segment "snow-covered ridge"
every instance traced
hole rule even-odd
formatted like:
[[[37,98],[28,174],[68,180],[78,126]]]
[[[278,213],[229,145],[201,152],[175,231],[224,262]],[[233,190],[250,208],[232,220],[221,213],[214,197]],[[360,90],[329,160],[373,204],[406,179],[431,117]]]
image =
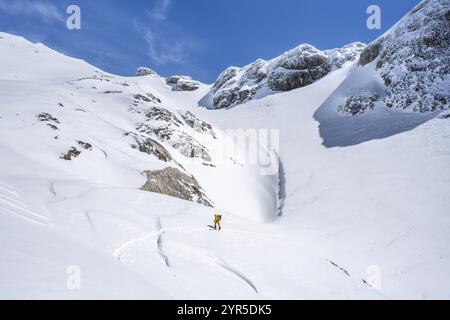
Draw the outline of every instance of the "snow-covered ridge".
[[[313,46],[308,44],[303,44],[271,60],[267,61],[260,59],[242,68],[234,67],[229,67],[219,75],[210,92],[201,103],[209,108],[218,109],[231,107],[245,102],[255,98],[260,98],[273,93],[284,91],[288,91],[308,85],[320,79],[330,72],[340,68],[347,62],[355,61],[359,56],[360,52],[366,47],[363,43],[357,42],[345,46],[341,48],[323,51],[319,50]]]
[[[411,110],[421,112],[433,111],[446,109],[450,107],[450,0],[424,0],[387,32],[368,46],[362,53],[359,61],[360,65],[365,66],[370,63],[375,63],[376,72],[383,80],[385,89],[380,96],[387,107]]]
[[[450,0],[424,0],[382,36],[370,44],[361,54],[359,61],[352,66],[345,80],[314,114],[315,119],[320,123],[320,132],[326,146],[330,147],[361,143],[374,139],[380,139],[412,129],[425,123],[436,116],[445,119],[450,107]],[[336,123],[347,128],[348,132],[345,137],[339,135]]]

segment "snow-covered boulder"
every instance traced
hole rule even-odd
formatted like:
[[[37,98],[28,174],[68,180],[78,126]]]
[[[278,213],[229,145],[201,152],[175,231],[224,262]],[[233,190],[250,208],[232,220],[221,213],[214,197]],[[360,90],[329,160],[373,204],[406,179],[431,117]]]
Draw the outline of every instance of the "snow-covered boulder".
[[[212,206],[211,200],[207,196],[194,177],[182,172],[176,168],[168,167],[162,170],[146,171],[147,181],[141,188],[141,190],[159,193],[202,204],[208,206]]]
[[[274,91],[287,91],[308,85],[323,77],[331,71],[331,63],[327,55],[309,44],[303,44],[283,54],[274,61],[272,69],[269,75],[268,83],[270,88]]]
[[[350,62],[357,60],[363,50],[367,47],[366,44],[360,42],[356,42],[343,46],[345,47],[334,49],[324,51],[326,55],[330,58],[333,69],[338,69],[342,67],[345,63]]]
[[[136,76],[143,76],[154,75],[158,75],[155,71],[149,68],[145,67],[141,67],[137,69]]]
[[[170,85],[174,91],[193,91],[197,90],[200,86],[200,82],[197,81],[188,76],[172,76],[167,78],[166,79],[166,84]]]
[[[406,109],[421,112],[431,111],[449,108],[450,104],[450,0],[424,0],[404,17],[390,30],[367,47],[362,53],[359,61],[360,65],[365,66],[372,62],[376,64],[375,68],[384,81],[386,87],[384,101],[387,107]]]
[[[379,99],[379,95],[375,92],[367,92],[367,93],[351,96],[346,100],[345,104],[338,107],[339,112],[345,115],[356,115],[364,113],[368,109],[373,109],[375,105],[375,102]]]

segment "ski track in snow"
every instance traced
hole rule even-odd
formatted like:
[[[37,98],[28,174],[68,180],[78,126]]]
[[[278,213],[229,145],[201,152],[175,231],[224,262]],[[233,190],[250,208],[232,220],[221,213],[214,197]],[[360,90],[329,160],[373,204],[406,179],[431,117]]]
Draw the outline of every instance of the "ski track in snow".
[[[11,188],[3,184],[0,187],[0,203],[3,204],[2,210],[7,212],[13,215],[15,215],[34,223],[44,224],[49,224],[50,220],[46,217],[37,213],[37,212],[28,209],[26,205],[20,199],[19,193],[11,190]]]
[[[230,265],[225,262],[221,259],[217,257],[213,257],[215,258],[217,264],[224,269],[239,278],[249,286],[256,292],[254,293],[258,293],[258,289],[257,288],[251,280],[241,272],[234,268]]]
[[[394,238],[387,243],[384,247],[385,248],[387,248],[391,246],[398,241],[407,236],[414,230],[414,226],[412,226],[405,232]]]
[[[157,227],[160,233],[158,235],[157,242],[158,252],[159,254],[163,259],[167,267],[170,267],[170,265],[168,257],[164,252],[163,249],[163,244],[162,242],[164,233],[165,233],[164,229],[162,227],[161,218],[158,218],[157,223]]]

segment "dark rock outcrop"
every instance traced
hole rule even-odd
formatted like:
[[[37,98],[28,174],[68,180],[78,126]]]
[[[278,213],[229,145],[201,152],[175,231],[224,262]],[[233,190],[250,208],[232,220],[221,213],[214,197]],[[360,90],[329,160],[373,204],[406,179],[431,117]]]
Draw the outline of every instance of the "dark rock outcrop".
[[[60,156],[61,159],[68,161],[72,160],[74,158],[78,157],[81,153],[81,151],[80,151],[74,147],[71,147],[68,151],[68,152]]]
[[[200,86],[200,82],[194,80],[190,77],[186,76],[173,76],[166,78],[166,84],[170,85],[174,91],[193,91],[197,90]]]
[[[166,162],[172,161],[173,159],[169,152],[159,143],[153,139],[149,138],[145,138],[147,139],[140,140],[136,140],[136,144],[131,145],[132,148],[137,149],[141,152],[149,154],[156,156],[159,160]]]
[[[208,123],[198,118],[193,114],[191,112],[187,111],[188,112],[181,113],[181,116],[188,125],[196,131],[200,133],[206,133],[210,134],[213,138],[216,138],[216,135],[211,125]]]
[[[345,115],[352,115],[352,116],[364,113],[366,110],[370,109],[370,110],[374,108],[375,103],[379,98],[378,94],[374,93],[368,93],[366,94],[351,96],[347,99],[344,105],[338,107],[338,112],[339,112]]]
[[[159,193],[202,204],[208,206],[212,206],[212,202],[207,196],[194,177],[186,174],[175,168],[169,167],[162,170],[146,171],[147,181],[141,188],[141,190]]]

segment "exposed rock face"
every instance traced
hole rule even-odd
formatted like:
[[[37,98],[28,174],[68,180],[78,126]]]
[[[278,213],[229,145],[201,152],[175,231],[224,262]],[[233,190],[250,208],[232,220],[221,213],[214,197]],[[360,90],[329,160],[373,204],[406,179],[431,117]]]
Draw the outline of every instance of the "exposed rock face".
[[[92,145],[90,143],[81,141],[78,140],[77,142],[80,147],[86,150],[90,150],[91,152],[92,148]]]
[[[341,48],[329,50],[326,50],[325,53],[330,59],[332,65],[332,69],[338,69],[342,67],[345,63],[357,60],[360,55],[367,46],[363,43],[359,42],[355,42],[347,45]]]
[[[148,102],[161,103],[161,99],[160,99],[154,95],[150,93],[146,93],[145,95],[141,94],[137,94],[134,96],[135,102],[141,101]]]
[[[144,67],[139,67],[136,73],[136,76],[141,76],[154,75],[158,75],[155,71],[149,68]]]
[[[174,125],[178,127],[182,125],[182,123],[178,117],[172,112],[164,108],[158,107],[151,107],[145,114],[146,118],[152,120],[165,122],[169,124]]]
[[[381,42],[374,42],[376,43],[369,44],[364,51],[360,54],[359,64],[363,66],[370,63],[378,57],[380,52],[381,46]]]
[[[238,72],[240,69],[236,67],[229,67],[220,74],[217,79],[213,86],[214,91],[218,90],[222,87],[228,82],[231,80],[231,79],[235,80],[228,84],[230,84],[235,83],[237,79],[233,79],[233,78],[237,76]]]
[[[182,127],[185,126],[177,116],[172,112],[164,108],[154,106],[145,112],[146,122],[137,124],[136,129],[140,134],[144,134],[166,142],[185,156],[191,158],[200,158],[206,161],[210,161],[212,160],[206,148],[192,136],[187,133]]]
[[[287,91],[308,85],[320,79],[329,73],[333,69],[340,68],[347,62],[356,60],[363,49],[365,45],[361,43],[354,43],[338,49],[321,51],[312,46],[307,44],[303,44],[269,61],[259,59],[249,65],[242,68],[232,67],[228,68],[220,74],[212,88],[212,108],[217,109],[226,108],[241,104],[259,96],[263,96],[278,91]]]
[[[222,90],[219,94],[215,95],[213,99],[214,108],[217,109],[227,108],[228,107],[243,103],[250,100],[257,92],[257,87],[251,88],[232,87],[232,88]]]
[[[61,159],[68,161],[72,160],[74,158],[78,157],[81,153],[81,151],[80,151],[74,147],[71,147],[66,153],[60,156]]]
[[[48,113],[40,113],[37,117],[40,122],[46,122],[48,127],[49,127],[53,130],[59,130],[59,129],[56,124],[60,124],[59,120]]]
[[[270,88],[275,91],[287,91],[308,85],[328,74],[331,70],[331,63],[327,55],[310,45],[304,44],[296,48],[285,53],[276,59],[275,66],[269,75],[268,83]]]
[[[348,115],[352,115],[352,116],[364,113],[368,109],[373,109],[376,102],[379,98],[378,94],[374,92],[369,93],[355,96],[350,96],[346,101],[344,105],[338,107],[338,111],[343,114]]]
[[[141,188],[141,190],[159,193],[202,204],[208,206],[212,206],[212,202],[206,195],[194,177],[186,174],[175,168],[169,167],[162,170],[150,171],[144,171],[147,177],[147,181]]]
[[[371,44],[362,52],[359,63],[363,66],[376,60],[376,69],[384,81],[386,87],[384,102],[387,107],[406,109],[423,112],[450,108],[450,0],[424,0],[404,17],[389,31]]]
[[[190,77],[186,76],[173,76],[166,78],[166,83],[172,86],[173,91],[192,91],[197,90],[200,86],[200,82],[194,80]]]
[[[51,114],[47,113],[40,113],[37,117],[39,121],[44,122],[49,122],[60,123],[58,119],[52,116]]]
[[[184,113],[181,113],[182,118],[184,119],[186,123],[196,131],[200,133],[206,133],[210,134],[213,138],[216,138],[215,132],[213,130],[212,126],[208,123],[204,121],[199,119],[194,115],[190,112],[188,111]]]
[[[141,152],[154,155],[160,160],[166,162],[172,161],[173,159],[169,152],[159,143],[156,141],[150,138],[145,138],[147,139],[140,140],[136,140],[137,145],[135,144],[131,145],[131,147],[137,149]]]

